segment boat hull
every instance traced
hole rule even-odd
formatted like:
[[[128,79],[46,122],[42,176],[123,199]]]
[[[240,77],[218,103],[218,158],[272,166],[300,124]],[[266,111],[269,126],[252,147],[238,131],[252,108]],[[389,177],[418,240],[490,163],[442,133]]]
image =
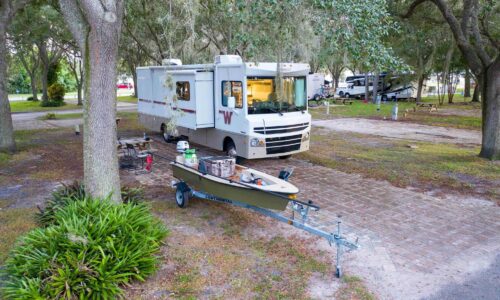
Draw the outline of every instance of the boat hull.
[[[264,208],[276,210],[285,210],[290,200],[286,198],[288,194],[281,193],[282,197],[267,192],[249,188],[240,185],[230,184],[229,182],[225,183],[212,179],[210,175],[204,175],[194,170],[187,169],[175,163],[171,165],[174,177],[182,181],[195,190],[203,192],[222,199],[233,200]]]

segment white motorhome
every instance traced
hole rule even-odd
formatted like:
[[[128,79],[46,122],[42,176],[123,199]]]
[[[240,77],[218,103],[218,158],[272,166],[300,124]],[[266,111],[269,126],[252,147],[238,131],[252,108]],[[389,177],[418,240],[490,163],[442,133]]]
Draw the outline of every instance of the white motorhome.
[[[349,98],[354,97],[358,98],[365,95],[365,75],[357,75],[353,76],[350,76],[345,79],[346,87],[341,88],[339,87],[335,92],[341,97]],[[373,89],[373,82],[369,80],[369,92],[371,93]]]
[[[325,78],[323,74],[318,73],[314,73],[312,74],[308,74],[307,77],[307,99],[310,100],[319,100],[323,98],[324,96],[324,90],[323,92]]]
[[[308,150],[311,121],[311,117],[307,110],[306,76],[309,72],[309,65],[296,63],[280,63],[284,94],[282,99],[277,99],[276,87],[277,81],[277,63],[244,63],[239,56],[231,55],[216,56],[214,64],[154,66],[137,68],[138,87],[138,109],[140,122],[151,130],[161,131],[167,141],[172,133],[167,128],[170,120],[177,126],[176,135],[187,137],[190,141],[245,158],[287,157],[292,154]]]
[[[381,93],[382,101],[393,101],[403,99],[409,99],[416,98],[415,93],[415,89],[413,86],[403,85],[405,86],[400,86]]]

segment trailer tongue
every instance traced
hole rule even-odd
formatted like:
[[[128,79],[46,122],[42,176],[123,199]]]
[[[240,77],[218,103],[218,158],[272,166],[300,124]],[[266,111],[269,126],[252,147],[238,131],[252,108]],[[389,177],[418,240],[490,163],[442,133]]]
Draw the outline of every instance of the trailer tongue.
[[[337,248],[336,271],[336,277],[342,277],[341,257],[345,249],[352,250],[360,248],[358,243],[349,241],[342,234],[340,216],[337,225],[336,232],[328,232],[307,224],[310,211],[317,211],[321,208],[310,201],[301,201],[296,199],[297,188],[286,181],[293,171],[287,170],[280,172],[280,179],[261,172],[257,173],[270,182],[275,182],[276,186],[272,189],[266,189],[254,183],[246,183],[231,177],[227,178],[206,173],[186,165],[159,155],[153,154],[159,158],[169,161],[176,179],[171,185],[176,188],[176,202],[179,207],[184,208],[188,206],[189,198],[193,197],[221,203],[225,203],[248,209],[303,230],[312,234],[326,239],[330,245],[334,244]],[[289,206],[292,211],[290,218],[281,214],[277,210],[285,210]],[[259,172],[252,169],[245,169]]]

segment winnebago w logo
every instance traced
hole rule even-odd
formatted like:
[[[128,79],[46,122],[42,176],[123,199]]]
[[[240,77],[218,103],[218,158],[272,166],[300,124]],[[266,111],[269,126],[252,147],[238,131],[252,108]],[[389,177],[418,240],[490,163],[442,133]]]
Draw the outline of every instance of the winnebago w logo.
[[[227,111],[219,110],[219,113],[223,114],[224,119],[224,123],[227,124],[231,124],[231,120],[232,118],[233,112]]]

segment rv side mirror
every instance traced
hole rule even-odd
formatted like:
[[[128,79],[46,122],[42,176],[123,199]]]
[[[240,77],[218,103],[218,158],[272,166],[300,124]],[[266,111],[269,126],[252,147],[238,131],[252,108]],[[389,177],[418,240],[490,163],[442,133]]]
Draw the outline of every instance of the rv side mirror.
[[[234,109],[235,107],[235,97],[228,97],[228,108],[230,109]]]

